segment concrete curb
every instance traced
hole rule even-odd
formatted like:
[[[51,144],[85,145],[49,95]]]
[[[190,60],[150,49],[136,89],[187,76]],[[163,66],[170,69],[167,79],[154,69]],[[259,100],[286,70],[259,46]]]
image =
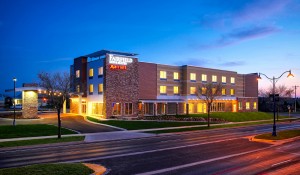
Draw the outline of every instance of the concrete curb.
[[[259,142],[266,143],[270,144],[279,145],[290,142],[297,140],[299,140],[300,138],[300,136],[295,137],[287,139],[279,140],[273,140],[259,139],[253,138],[256,136],[251,136],[247,137],[249,140],[250,141]]]
[[[83,116],[83,117],[85,121],[93,124],[100,125],[113,128],[118,129],[122,131],[127,131],[127,129],[122,128],[114,126],[104,124],[95,122],[88,120],[86,116]]]
[[[93,170],[95,172],[90,175],[102,175],[106,173],[107,169],[103,166],[95,164],[88,163],[84,163],[82,164]]]

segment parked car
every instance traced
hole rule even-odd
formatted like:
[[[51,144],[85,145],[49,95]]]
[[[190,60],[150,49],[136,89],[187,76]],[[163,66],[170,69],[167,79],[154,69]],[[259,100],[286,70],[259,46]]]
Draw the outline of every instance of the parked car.
[[[22,109],[22,104],[17,104],[16,106],[15,104],[15,109]],[[10,108],[10,109],[14,109],[14,105],[13,104]]]

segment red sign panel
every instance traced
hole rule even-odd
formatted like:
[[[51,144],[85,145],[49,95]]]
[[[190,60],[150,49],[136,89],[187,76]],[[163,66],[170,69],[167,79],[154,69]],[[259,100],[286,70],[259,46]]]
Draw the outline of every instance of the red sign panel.
[[[125,65],[109,65],[111,70],[126,70],[127,68],[127,66]]]

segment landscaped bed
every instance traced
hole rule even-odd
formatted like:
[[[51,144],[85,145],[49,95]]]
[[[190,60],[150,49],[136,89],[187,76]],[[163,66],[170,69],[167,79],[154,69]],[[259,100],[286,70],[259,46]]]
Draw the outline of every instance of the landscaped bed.
[[[10,125],[6,125],[0,126],[0,139],[18,138],[23,137],[30,137],[45,136],[56,135],[58,130],[57,126],[44,124],[32,124],[30,125],[18,125],[14,126]],[[61,130],[62,135],[71,134],[77,134],[76,132],[63,128]]]
[[[296,130],[286,130],[277,132],[277,136],[272,136],[272,133],[268,133],[255,136],[255,139],[273,140],[280,140],[287,139],[300,136],[300,130],[298,129]]]
[[[35,165],[12,168],[10,168],[0,169],[0,175],[53,175],[89,175],[93,173],[94,171],[86,166],[80,163],[61,163],[59,164],[39,164]]]

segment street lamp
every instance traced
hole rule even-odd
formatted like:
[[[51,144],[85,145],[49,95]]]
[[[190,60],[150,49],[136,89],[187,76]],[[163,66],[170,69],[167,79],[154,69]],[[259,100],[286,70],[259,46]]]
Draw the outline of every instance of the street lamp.
[[[16,83],[17,79],[15,78],[13,78],[14,85],[14,115],[13,126],[15,126],[16,125],[15,120],[16,115],[15,110],[15,109],[16,103],[15,105],[16,100],[15,99],[16,99],[15,95],[16,89]]]
[[[273,89],[272,91],[273,95],[272,93],[273,99],[273,120],[274,118],[273,123],[273,129],[272,136],[277,136],[276,131],[276,123],[275,119],[276,109],[275,92],[275,85],[278,80],[286,73],[288,73],[288,76],[286,77],[294,77],[294,76],[291,72],[291,70],[283,72],[280,76],[276,78],[273,75],[273,78],[270,78],[266,75],[262,73],[259,73],[257,79],[262,79],[261,76],[262,75],[263,75],[273,83]]]

